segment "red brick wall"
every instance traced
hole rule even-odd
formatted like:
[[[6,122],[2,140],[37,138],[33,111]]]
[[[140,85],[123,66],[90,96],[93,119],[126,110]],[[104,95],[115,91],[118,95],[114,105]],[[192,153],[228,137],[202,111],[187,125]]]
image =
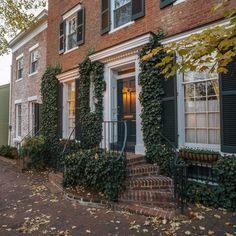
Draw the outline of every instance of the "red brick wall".
[[[136,23],[110,34],[100,35],[100,0],[86,0],[82,1],[85,7],[86,15],[85,44],[79,47],[80,48],[67,54],[61,55],[58,54],[59,42],[58,38],[59,32],[59,25],[62,15],[71,8],[80,2],[79,0],[49,0],[49,7],[48,48],[47,59],[49,64],[60,63],[64,71],[68,70],[77,66],[84,57],[89,48],[93,48],[97,51],[110,47],[129,39],[133,38],[151,31],[156,33],[160,27],[166,31],[169,35],[173,35],[217,20],[222,18],[222,12],[212,13],[211,8],[218,0],[186,0],[185,2],[175,5],[171,5],[163,9],[159,7],[160,0],[146,0],[145,13],[146,11],[145,17],[144,17],[134,22]],[[231,5],[236,4],[232,1]]]

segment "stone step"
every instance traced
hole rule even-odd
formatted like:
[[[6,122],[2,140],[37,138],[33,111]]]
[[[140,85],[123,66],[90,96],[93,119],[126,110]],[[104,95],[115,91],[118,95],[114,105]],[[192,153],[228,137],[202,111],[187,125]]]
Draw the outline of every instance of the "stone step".
[[[129,166],[133,166],[143,164],[147,163],[146,162],[145,156],[139,155],[134,155],[130,156],[127,156],[127,165]]]
[[[128,166],[127,171],[127,176],[130,177],[145,177],[158,176],[159,174],[159,166],[154,165],[150,164],[141,164],[143,165],[132,166]]]
[[[136,177],[132,178],[128,178],[125,183],[126,189],[133,190],[151,190],[162,189],[166,189],[171,190],[173,187],[173,182],[171,178],[163,176],[155,176],[153,177],[144,177],[138,178]]]
[[[149,217],[156,217],[156,218],[172,220],[175,216],[176,214],[175,210],[171,209],[158,208],[158,207],[152,208],[144,206],[133,204],[128,204],[118,203],[113,205],[113,210],[120,211],[126,211],[135,214],[143,215]]]
[[[119,201],[140,204],[140,205],[155,206],[172,207],[173,205],[174,199],[173,201],[173,196],[172,192],[168,191],[158,190],[126,190],[126,191],[122,193],[119,199]]]

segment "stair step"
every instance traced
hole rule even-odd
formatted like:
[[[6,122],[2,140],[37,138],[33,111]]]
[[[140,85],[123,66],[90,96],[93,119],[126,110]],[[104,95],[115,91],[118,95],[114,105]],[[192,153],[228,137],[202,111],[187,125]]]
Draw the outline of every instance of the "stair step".
[[[141,164],[143,165],[132,166],[128,166],[128,168],[127,173],[128,177],[136,177],[157,176],[159,175],[159,166],[157,166],[150,164]]]
[[[167,189],[171,190],[173,187],[173,182],[171,178],[163,176],[156,176],[152,177],[140,177],[128,178],[125,185],[126,187],[126,189],[135,190],[145,190]]]
[[[169,203],[173,203],[173,196],[172,192],[168,191],[152,190],[125,190],[121,195],[119,199],[120,201],[131,202],[139,203],[140,204],[151,205],[153,206],[162,204],[165,205],[169,205]]]
[[[145,164],[146,162],[145,156],[139,155],[128,155],[127,158],[127,165],[129,166],[136,165]]]
[[[128,204],[118,203],[113,205],[113,209],[117,211],[126,211],[135,214],[143,215],[149,217],[156,217],[162,219],[166,219],[170,220],[174,218],[176,214],[175,210],[159,208],[151,208],[139,205],[133,204]]]

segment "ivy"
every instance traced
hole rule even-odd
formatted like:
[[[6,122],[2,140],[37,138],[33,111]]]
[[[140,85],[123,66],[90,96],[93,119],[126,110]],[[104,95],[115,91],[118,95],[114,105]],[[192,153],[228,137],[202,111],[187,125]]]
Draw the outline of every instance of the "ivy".
[[[154,35],[151,39],[149,43],[143,48],[139,55],[140,59],[140,64],[141,72],[139,76],[140,85],[142,89],[140,96],[140,100],[142,107],[142,112],[141,114],[142,122],[143,138],[145,146],[146,152],[146,158],[148,162],[153,163],[157,163],[161,165],[163,162],[163,157],[167,157],[166,153],[166,149],[161,142],[161,138],[159,133],[161,129],[162,113],[162,97],[164,93],[162,82],[165,79],[161,73],[161,69],[154,66],[161,61],[165,54],[161,52],[152,57],[147,60],[142,60],[143,56],[144,56],[153,49],[161,45],[159,41],[163,34],[164,33],[159,33],[158,35]],[[166,163],[162,164],[165,165],[164,169],[166,169]]]
[[[64,174],[63,183],[64,187],[73,187],[78,185],[82,186],[95,188],[105,194],[109,199],[114,201],[118,199],[118,194],[122,191],[124,187],[124,183],[126,172],[125,160],[121,158],[122,159],[117,159],[117,155],[110,153],[105,154],[103,150],[95,149],[89,150],[82,150],[76,153],[69,155],[65,159],[65,164],[66,170]]]
[[[59,82],[55,76],[61,72],[61,67],[58,65],[54,67],[48,66],[42,78],[41,87],[42,103],[43,101],[42,110],[42,122],[43,132],[42,132],[45,137],[45,154],[44,152],[45,163],[50,166],[55,166],[58,158],[58,135],[57,131],[58,123],[58,95],[59,97],[58,90]]]
[[[78,103],[79,117],[80,131],[80,135],[81,147],[87,149],[93,148],[98,146],[102,138],[102,133],[103,111],[103,94],[105,90],[104,71],[104,65],[99,62],[91,62],[89,58],[87,58],[79,65],[80,73],[79,88]],[[93,112],[90,111],[90,84],[94,82],[95,94],[95,111]]]

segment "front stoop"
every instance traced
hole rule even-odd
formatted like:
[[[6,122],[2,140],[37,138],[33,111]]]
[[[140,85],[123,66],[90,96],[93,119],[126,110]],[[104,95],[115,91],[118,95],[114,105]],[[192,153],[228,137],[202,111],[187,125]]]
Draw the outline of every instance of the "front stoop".
[[[158,166],[150,164],[147,164],[144,156],[138,156],[129,154],[127,158],[127,179],[125,184],[126,190],[120,195],[118,203],[114,205],[114,210],[127,211],[132,213],[155,217],[168,219],[172,219],[175,215],[176,211],[176,204],[174,203],[173,190],[173,182],[171,178],[160,175],[160,171]]]

